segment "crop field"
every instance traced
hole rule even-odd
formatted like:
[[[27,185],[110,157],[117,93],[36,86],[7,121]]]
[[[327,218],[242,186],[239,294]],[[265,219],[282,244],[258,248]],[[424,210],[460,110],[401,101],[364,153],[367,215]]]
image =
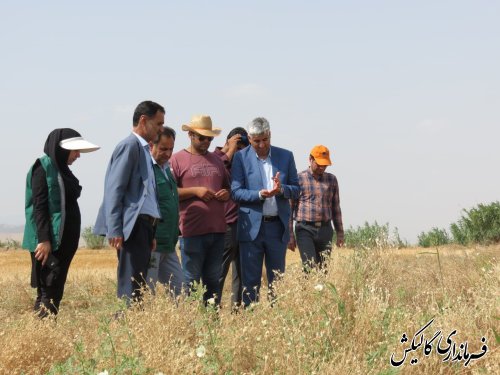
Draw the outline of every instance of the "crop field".
[[[116,256],[114,251],[79,249],[71,267],[58,318],[39,321],[31,312],[35,292],[29,285],[30,261],[28,253],[22,250],[0,250],[0,374],[323,374],[500,374],[500,286],[499,245],[468,247],[454,246],[443,247],[372,250],[335,249],[326,271],[303,273],[297,253],[288,252],[286,272],[276,285],[278,300],[271,306],[264,296],[260,303],[238,313],[231,313],[227,282],[220,311],[211,306],[202,306],[200,290],[175,302],[160,288],[155,295],[147,294],[141,306],[134,306],[116,320],[115,313],[123,308],[123,303],[116,299]]]

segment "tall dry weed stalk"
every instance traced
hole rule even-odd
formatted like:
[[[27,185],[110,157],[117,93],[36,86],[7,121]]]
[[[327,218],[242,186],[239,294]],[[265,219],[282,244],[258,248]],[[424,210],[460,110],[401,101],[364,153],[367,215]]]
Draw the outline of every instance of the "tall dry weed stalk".
[[[97,258],[96,264],[80,263],[71,272],[58,318],[38,322],[30,312],[32,292],[29,288],[27,278],[29,268],[12,270],[10,277],[0,279],[0,353],[1,373],[50,374],[82,373],[95,374],[105,370],[110,374],[311,374],[375,374],[500,373],[500,357],[494,332],[499,332],[499,282],[498,246],[474,250],[440,249],[440,265],[435,257],[419,253],[418,249],[367,251],[336,250],[325,271],[313,271],[305,275],[299,263],[289,264],[286,272],[276,284],[277,298],[272,305],[266,299],[246,310],[232,313],[229,307],[229,291],[225,291],[224,307],[219,312],[213,305],[203,306],[200,291],[174,302],[165,289],[158,288],[155,295],[147,293],[142,304],[125,311],[117,320],[113,318],[116,312],[125,307],[115,299],[115,270],[112,262],[106,269]],[[479,351],[481,336],[486,336],[489,349],[487,355],[465,368],[462,363],[449,364],[434,352],[414,366],[406,362],[401,369],[391,367],[389,360],[393,352],[399,357],[403,350],[400,340],[402,333],[413,334],[433,317],[433,331],[440,329],[447,333],[457,329],[456,341],[468,340],[470,352]]]

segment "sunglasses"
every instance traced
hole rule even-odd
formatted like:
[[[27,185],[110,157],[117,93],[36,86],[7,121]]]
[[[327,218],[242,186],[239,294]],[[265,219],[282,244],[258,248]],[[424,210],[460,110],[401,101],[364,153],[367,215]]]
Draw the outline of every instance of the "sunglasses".
[[[204,136],[197,133],[194,133],[198,139],[198,140],[202,142],[203,141],[208,140],[210,142],[215,138],[211,136]]]

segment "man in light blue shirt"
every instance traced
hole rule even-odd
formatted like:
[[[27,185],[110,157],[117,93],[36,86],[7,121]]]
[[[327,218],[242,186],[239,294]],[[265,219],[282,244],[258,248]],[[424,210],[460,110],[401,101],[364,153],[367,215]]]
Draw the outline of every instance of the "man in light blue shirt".
[[[242,271],[243,293],[243,301],[245,306],[258,301],[261,282],[262,266],[265,261],[270,291],[272,292],[272,283],[275,278],[275,273],[283,273],[285,269],[285,260],[287,245],[290,239],[289,225],[290,211],[289,199],[297,199],[299,195],[299,189],[297,172],[293,155],[290,151],[270,145],[271,135],[269,123],[265,118],[256,118],[247,127],[249,140],[252,147],[247,147],[234,155],[232,167],[232,181],[231,188],[233,200],[240,205],[238,215],[238,238],[240,242],[240,254]]]
[[[132,300],[141,300],[141,288],[145,286],[145,278],[150,257],[151,251],[155,246],[154,234],[156,225],[160,216],[156,195],[154,177],[149,149],[145,147],[151,141],[155,140],[163,130],[165,111],[161,105],[150,101],[143,101],[136,107],[133,117],[133,126],[132,133],[118,144],[113,153],[106,172],[104,187],[104,198],[97,217],[94,229],[95,234],[104,235],[108,238],[109,244],[116,249],[118,258],[117,283],[117,294],[119,298],[125,297],[128,306]]]

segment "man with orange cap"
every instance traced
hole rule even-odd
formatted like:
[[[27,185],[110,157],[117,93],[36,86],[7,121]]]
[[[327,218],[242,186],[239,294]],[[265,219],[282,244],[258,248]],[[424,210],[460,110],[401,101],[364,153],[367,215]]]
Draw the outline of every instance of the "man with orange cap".
[[[344,235],[340,205],[338,184],[337,179],[333,174],[325,172],[326,168],[331,165],[330,154],[328,148],[322,145],[317,145],[310,152],[308,169],[299,173],[300,194],[298,199],[291,201],[293,218],[296,222],[295,229],[295,238],[292,234],[289,246],[290,250],[298,246],[303,264],[306,269],[317,266],[321,267],[331,252],[333,235],[332,220],[336,234],[336,245],[341,248],[344,243]],[[290,226],[294,223],[290,220]]]

